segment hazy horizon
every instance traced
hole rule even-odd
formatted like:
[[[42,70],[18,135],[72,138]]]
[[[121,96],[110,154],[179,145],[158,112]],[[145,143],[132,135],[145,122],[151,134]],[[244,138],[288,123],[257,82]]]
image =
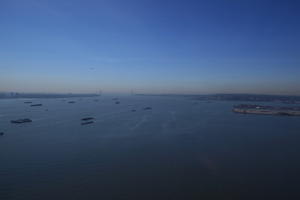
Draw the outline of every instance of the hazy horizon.
[[[129,93],[133,91],[137,93],[176,94],[252,93],[250,94],[300,95],[300,28],[298,24],[300,19],[300,2],[290,0],[286,1],[257,0],[251,1],[156,1],[110,1],[106,0],[98,1],[90,0],[86,1],[30,0],[26,1],[12,0],[0,1],[0,43],[0,91],[8,92],[43,93],[96,93],[100,90],[109,93]]]
[[[185,95],[190,96],[197,95],[201,96],[220,95],[259,95],[265,96],[263,95],[270,96],[300,96],[299,94],[279,93],[245,93],[241,92],[231,93],[227,92],[223,93],[219,92],[211,93],[162,93],[164,92],[157,93],[151,92],[153,93],[147,92],[138,92],[133,91],[121,92],[115,92],[109,91],[111,92],[105,92],[105,91],[100,93],[98,92],[74,92],[76,93],[70,92],[27,92],[7,91],[0,91],[0,94],[8,94],[13,93],[13,94],[17,93],[20,95],[99,95],[99,93],[101,97],[103,95],[108,95],[108,96],[112,95],[117,96],[140,95],[151,95],[149,96],[158,95],[171,95],[169,96],[176,95]]]

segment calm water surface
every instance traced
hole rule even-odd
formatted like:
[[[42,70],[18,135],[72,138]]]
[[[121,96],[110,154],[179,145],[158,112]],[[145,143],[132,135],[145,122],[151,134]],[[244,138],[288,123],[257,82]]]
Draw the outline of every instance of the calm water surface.
[[[109,96],[94,98],[50,99],[30,99],[35,103],[42,103],[43,107],[31,107],[21,99],[0,100],[0,131],[5,133],[0,139],[0,199],[105,199],[247,199],[268,199],[277,198],[288,199],[297,197],[299,188],[300,152],[300,117],[242,115],[231,113],[232,105],[240,102],[216,102],[194,101],[188,98],[143,96],[119,97],[120,104],[116,104]],[[34,122],[25,124],[11,124],[10,119],[31,118]],[[82,117],[95,117],[95,123],[84,126],[80,125]],[[153,110],[142,110],[150,105]],[[71,100],[77,101],[73,104],[67,104]]]

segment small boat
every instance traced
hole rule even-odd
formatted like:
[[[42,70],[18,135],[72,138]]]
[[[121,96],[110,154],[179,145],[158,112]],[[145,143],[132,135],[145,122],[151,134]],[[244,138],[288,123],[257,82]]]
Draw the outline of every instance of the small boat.
[[[32,107],[42,106],[42,104],[31,104],[33,105],[29,105]]]
[[[89,121],[85,122],[82,122],[81,125],[86,125],[94,123],[94,121]]]
[[[27,118],[23,118],[25,119],[11,120],[11,123],[20,124],[21,123],[25,123],[32,122],[32,120]]]
[[[85,117],[87,118],[83,118],[80,120],[84,121],[93,120],[95,118],[91,117]]]

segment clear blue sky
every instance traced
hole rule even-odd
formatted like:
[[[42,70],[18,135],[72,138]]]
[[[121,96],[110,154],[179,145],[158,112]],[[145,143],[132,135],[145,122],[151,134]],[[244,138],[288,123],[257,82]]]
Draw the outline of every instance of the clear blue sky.
[[[105,92],[128,92],[132,91],[150,93],[257,93],[280,94],[300,94],[300,1],[292,0],[183,0],[83,0],[0,0],[0,91],[35,92],[97,92],[100,88]]]

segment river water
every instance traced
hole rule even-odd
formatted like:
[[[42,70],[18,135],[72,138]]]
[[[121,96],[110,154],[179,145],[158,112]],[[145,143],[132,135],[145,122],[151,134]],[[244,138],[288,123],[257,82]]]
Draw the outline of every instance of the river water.
[[[5,132],[0,138],[0,200],[13,199],[105,199],[206,199],[269,199],[276,198],[289,199],[299,195],[300,143],[300,117],[246,115],[231,113],[232,106],[240,102],[215,101],[211,102],[197,101],[182,97],[138,96],[119,96],[120,104],[116,104],[110,95],[101,97],[58,99],[29,99],[35,103],[43,103],[42,107],[32,107],[28,104],[24,104],[28,99],[12,99],[0,100],[0,132]],[[10,124],[11,119],[30,118],[34,122],[23,124]],[[80,120],[85,117],[95,117],[94,123],[82,126]],[[143,108],[151,106],[151,111]],[[76,101],[70,105],[68,101]]]

